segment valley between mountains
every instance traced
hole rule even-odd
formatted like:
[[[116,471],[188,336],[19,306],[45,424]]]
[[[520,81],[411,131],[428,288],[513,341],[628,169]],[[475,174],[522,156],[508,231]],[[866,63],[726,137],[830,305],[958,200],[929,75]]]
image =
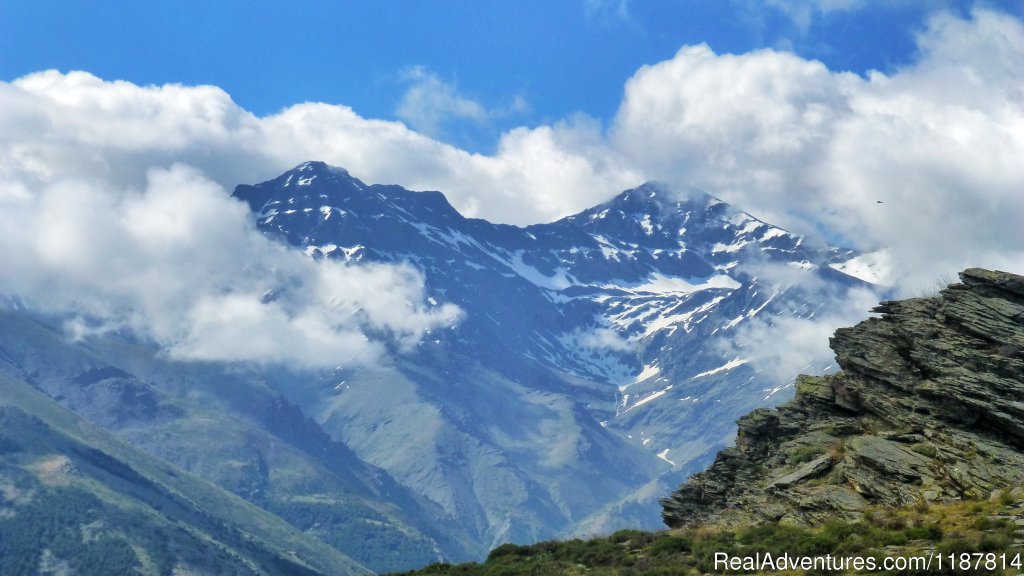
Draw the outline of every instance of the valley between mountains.
[[[357,454],[436,503],[489,547],[507,541],[532,541],[551,533],[599,532],[629,525],[657,526],[650,513],[655,498],[701,467],[732,438],[735,419],[756,406],[768,405],[790,383],[759,375],[740,350],[728,349],[728,338],[747,321],[817,315],[864,283],[837,270],[856,256],[847,250],[816,246],[699,192],[686,197],[653,183],[623,192],[609,202],[553,223],[521,228],[461,217],[438,192],[412,193],[397,186],[366,185],[343,170],[310,161],[270,182],[237,188],[234,195],[248,203],[262,230],[319,258],[338,258],[354,263],[408,263],[423,275],[429,301],[459,305],[465,316],[449,329],[432,335],[385,367],[345,369],[300,382],[285,378],[275,384],[331,434],[344,440]]]
[[[713,464],[661,500],[668,531],[622,530],[602,538],[498,546],[483,563],[436,564],[409,574],[482,575],[552,574],[679,575],[722,573],[1020,574],[1024,564],[1024,276],[975,268],[960,273],[961,280],[930,296],[882,303],[875,310],[882,315],[836,331],[831,343],[842,371],[822,377],[799,376],[795,398],[775,409],[756,409],[740,419],[736,444],[719,452]]]
[[[0,370],[5,388],[0,445],[0,529],[13,518],[26,518],[39,498],[79,499],[94,493],[68,522],[96,535],[91,541],[9,552],[25,567],[67,564],[101,542],[145,574],[181,568],[200,573],[280,573],[333,574],[406,570],[435,562],[480,559],[499,544],[662,526],[658,501],[734,441],[737,419],[753,409],[777,405],[792,397],[794,372],[785,376],[754,345],[756,334],[783,323],[827,314],[875,289],[864,256],[791,234],[706,194],[646,183],[593,208],[551,223],[518,228],[465,217],[453,209],[441,192],[413,192],[394,185],[367,185],[340,168],[309,161],[265,183],[238,186],[233,195],[248,206],[259,231],[316,261],[333,260],[352,266],[399,265],[422,279],[426,307],[458,307],[457,318],[415,342],[380,330],[387,354],[376,364],[342,363],[329,370],[295,370],[283,366],[175,361],[136,334],[117,332],[72,341],[61,327],[67,318],[39,313],[11,298],[0,314]],[[817,373],[829,368],[831,357],[808,356],[799,369]],[[278,284],[264,298],[301,298],[300,287]],[[214,553],[184,553],[198,540]],[[117,528],[126,521],[141,527],[134,532]]]

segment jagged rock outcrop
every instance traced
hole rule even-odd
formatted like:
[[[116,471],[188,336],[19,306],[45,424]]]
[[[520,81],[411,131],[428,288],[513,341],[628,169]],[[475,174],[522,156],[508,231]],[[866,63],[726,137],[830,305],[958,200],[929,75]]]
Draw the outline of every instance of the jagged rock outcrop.
[[[903,506],[927,502],[989,497],[992,492],[1024,484],[1024,276],[971,268],[960,274],[962,283],[951,285],[936,296],[883,303],[874,310],[883,315],[837,331],[830,342],[842,371],[825,377],[798,377],[796,398],[775,410],[759,409],[740,419],[736,446],[720,452],[711,468],[692,477],[662,503],[665,523],[672,527],[703,523],[744,523],[755,521],[814,523],[830,516],[857,517],[868,505]]]

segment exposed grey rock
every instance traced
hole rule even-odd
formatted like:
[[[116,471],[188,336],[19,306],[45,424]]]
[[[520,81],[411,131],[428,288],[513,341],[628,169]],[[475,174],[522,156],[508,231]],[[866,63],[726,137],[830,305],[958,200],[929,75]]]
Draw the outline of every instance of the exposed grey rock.
[[[860,512],[867,506],[867,501],[858,493],[848,486],[827,485],[801,496],[797,501],[801,510],[839,510],[847,512]]]
[[[971,268],[960,274],[962,283],[949,286],[936,297],[884,302],[875,309],[883,315],[837,331],[830,342],[842,371],[829,377],[798,377],[795,400],[774,410],[756,410],[740,419],[736,447],[722,451],[708,471],[695,475],[663,502],[663,517],[669,526],[718,521],[780,520],[809,523],[832,515],[856,515],[868,504],[903,506],[921,501],[944,502],[1006,494],[1017,499],[1024,495],[1024,391],[1024,276]],[[807,463],[794,462],[794,455],[805,455],[823,453]]]
[[[807,479],[817,477],[832,467],[832,461],[830,455],[824,455],[805,464],[793,472],[785,475],[774,480],[769,483],[769,488],[787,488]]]
[[[897,479],[907,482],[918,480],[929,472],[931,459],[913,452],[899,444],[874,436],[861,436],[852,438],[846,443],[847,455],[851,457],[860,465],[878,472],[888,478]]]

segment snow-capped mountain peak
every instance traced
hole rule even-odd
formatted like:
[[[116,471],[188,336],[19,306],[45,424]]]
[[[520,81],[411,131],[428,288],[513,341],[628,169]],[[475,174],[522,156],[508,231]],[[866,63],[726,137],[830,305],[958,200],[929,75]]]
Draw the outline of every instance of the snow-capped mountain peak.
[[[828,292],[860,283],[830,266],[851,259],[852,252],[819,247],[702,192],[681,193],[653,181],[623,192],[601,204],[555,222],[521,228],[462,217],[439,192],[412,192],[397,186],[367,185],[343,170],[310,161],[262,185],[237,187],[235,195],[250,205],[262,230],[319,257],[368,262],[401,262],[421,270],[431,302],[457,304],[466,315],[455,329],[434,336],[396,364],[402,372],[408,402],[427,402],[442,422],[446,422],[498,457],[493,466],[511,466],[535,481],[551,482],[551,471],[629,454],[645,483],[671,467],[676,478],[699,466],[728,440],[737,415],[784,398],[774,394],[790,383],[771,381],[747,358],[714,344],[750,323],[774,316],[810,316],[828,305]],[[344,393],[331,384],[314,403],[321,419],[343,421],[345,433],[380,427],[380,417],[394,422],[387,436],[368,435],[367,456],[405,448],[388,444],[406,438],[401,398],[390,398],[355,411],[352,391],[347,402],[333,396]],[[457,473],[448,462],[430,473],[387,457],[378,463],[414,488],[433,494],[444,475]],[[600,500],[638,478],[606,471],[606,476],[588,481]],[[575,439],[552,468],[536,469],[537,463],[549,461],[550,446],[563,432]],[[780,265],[798,280],[779,285],[758,271]],[[509,396],[500,408],[479,400],[500,393]],[[533,439],[539,430],[564,430],[543,441]],[[582,518],[565,508],[562,528]],[[429,496],[444,505],[455,492]],[[421,450],[443,450],[427,437]],[[497,410],[512,411],[517,420],[506,422]],[[514,522],[502,529],[517,531]]]

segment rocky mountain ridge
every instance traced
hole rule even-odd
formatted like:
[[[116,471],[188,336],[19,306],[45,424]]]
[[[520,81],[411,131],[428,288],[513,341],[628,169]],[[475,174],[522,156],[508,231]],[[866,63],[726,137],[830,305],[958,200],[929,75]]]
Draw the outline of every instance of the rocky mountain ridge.
[[[657,499],[731,440],[736,418],[754,407],[777,403],[787,391],[785,383],[767,379],[743,353],[718,347],[748,323],[808,317],[824,312],[861,282],[838,271],[852,254],[809,242],[702,193],[682,194],[652,182],[626,191],[598,206],[557,222],[521,228],[465,218],[439,193],[365,184],[343,170],[311,161],[261,185],[239,187],[235,195],[251,205],[256,226],[316,259],[414,266],[423,277],[428,305],[456,304],[466,312],[462,323],[430,334],[410,350],[406,346],[375,366],[345,366],[312,374],[280,367],[179,362],[128,333],[112,332],[72,341],[61,328],[66,318],[39,314],[11,299],[0,311],[0,372],[37,391],[146,454],[228,491],[374,571],[405,569],[434,561],[478,559],[500,543],[604,532],[625,526],[659,527]],[[12,474],[33,473],[14,461]],[[273,294],[303,287],[274,286]]]
[[[558,221],[519,228],[461,216],[439,192],[416,192],[392,185],[366,184],[342,169],[308,161],[270,181],[237,187],[233,195],[249,204],[259,229],[316,257],[354,263],[394,263],[415,267],[423,276],[429,303],[458,305],[465,313],[458,326],[434,333],[391,365],[370,370],[349,366],[311,379],[271,378],[272,385],[314,419],[329,434],[476,533],[484,549],[508,541],[526,542],[559,534],[594,533],[629,525],[658,526],[656,499],[732,440],[735,419],[753,408],[784,400],[789,382],[766,376],[740,351],[727,351],[720,344],[752,322],[771,323],[773,318],[808,318],[827,311],[850,290],[866,284],[835,269],[855,256],[849,251],[820,245],[759,220],[709,195],[648,183],[625,191],[604,203]],[[494,497],[494,485],[504,486],[502,497]]]
[[[1020,492],[1024,479],[1024,277],[1004,272],[970,268],[960,275],[962,282],[948,287],[937,296],[882,303],[876,310],[881,316],[838,331],[830,342],[842,371],[825,377],[799,377],[796,398],[775,410],[759,409],[740,419],[736,446],[721,451],[707,470],[695,475],[662,503],[664,520],[670,527],[716,524],[749,524],[762,521],[812,525],[830,517],[858,517],[870,505],[898,507],[984,498],[1006,491]]]
[[[1024,445],[1020,432],[1024,390],[1024,275],[970,268],[961,274],[962,283],[951,285],[936,296],[883,303],[875,310],[882,315],[837,331],[831,342],[843,371],[825,377],[800,377],[795,399],[775,409],[757,409],[740,419],[737,446],[720,451],[711,467],[693,477],[662,502],[668,531],[622,530],[600,538],[540,542],[526,546],[507,544],[493,550],[484,562],[459,565],[435,564],[407,575],[448,574],[483,576],[495,574],[614,575],[794,572],[856,574],[866,570],[900,574],[955,573],[1019,574],[1024,564]],[[800,569],[778,568],[783,559],[795,559]],[[722,556],[737,563],[721,564]]]

